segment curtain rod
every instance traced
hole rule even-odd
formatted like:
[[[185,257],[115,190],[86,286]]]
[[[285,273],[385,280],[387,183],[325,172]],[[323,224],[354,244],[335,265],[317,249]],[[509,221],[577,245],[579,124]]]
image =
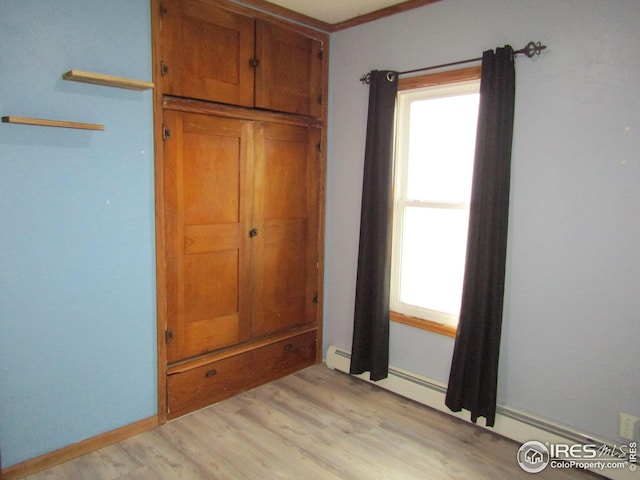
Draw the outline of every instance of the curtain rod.
[[[420,72],[442,68],[480,61],[482,60],[482,57],[459,61],[427,67],[406,71],[398,72],[398,75],[410,74]],[[514,55],[523,54],[530,58],[536,55],[540,55],[541,51],[547,48],[547,46],[541,44],[541,42],[535,42],[531,41],[523,48],[513,52]],[[360,81],[364,84],[370,84],[370,72],[360,77]]]

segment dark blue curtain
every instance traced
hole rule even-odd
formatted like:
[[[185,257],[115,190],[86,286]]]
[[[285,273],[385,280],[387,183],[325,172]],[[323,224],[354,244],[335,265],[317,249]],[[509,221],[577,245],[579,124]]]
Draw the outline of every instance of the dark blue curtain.
[[[394,161],[393,157],[395,110],[398,81],[397,72],[373,70],[370,74],[370,91],[365,153],[359,250],[352,350],[350,373],[357,374],[369,371],[371,380],[378,380],[387,377],[389,352],[389,308],[393,171]]]
[[[498,365],[503,306],[510,182],[510,173],[515,91],[514,55],[511,46],[483,52],[479,111],[468,237],[467,255],[460,316],[445,403],[453,411],[470,410],[473,423],[481,416],[485,417],[487,426],[493,426],[495,419]]]

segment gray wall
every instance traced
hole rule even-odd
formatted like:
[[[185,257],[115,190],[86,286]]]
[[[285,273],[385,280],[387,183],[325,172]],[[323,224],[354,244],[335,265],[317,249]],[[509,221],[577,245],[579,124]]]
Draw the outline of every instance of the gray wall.
[[[640,3],[636,0],[482,0],[444,0],[437,3],[332,35],[331,57],[326,250],[325,348],[332,344],[349,349],[351,342],[360,209],[361,185],[368,89],[357,80],[372,68],[409,69],[480,56],[483,50],[510,43],[516,50],[531,40],[541,40],[550,47],[537,59],[517,58],[517,90],[506,292],[498,401],[595,435],[617,441],[617,415],[619,411],[640,415],[640,296],[637,292],[640,274],[640,64]],[[454,340],[394,323],[391,332],[391,364],[442,381],[447,381]]]

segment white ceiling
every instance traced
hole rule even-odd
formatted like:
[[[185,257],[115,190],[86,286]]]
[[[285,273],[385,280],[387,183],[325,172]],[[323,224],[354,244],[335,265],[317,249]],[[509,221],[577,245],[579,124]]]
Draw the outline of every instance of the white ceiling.
[[[332,24],[338,23],[397,4],[402,3],[407,0],[269,0],[270,2],[294,11],[327,23]]]

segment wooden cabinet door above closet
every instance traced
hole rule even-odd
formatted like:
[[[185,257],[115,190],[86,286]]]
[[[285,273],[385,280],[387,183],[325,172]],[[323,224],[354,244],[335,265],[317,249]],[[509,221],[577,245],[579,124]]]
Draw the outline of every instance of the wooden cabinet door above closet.
[[[181,0],[180,2],[165,0],[161,5],[162,19],[162,65],[163,93],[171,95],[215,101],[250,107],[254,106],[254,68],[249,64],[254,54],[254,18],[214,6],[210,2],[195,0]]]
[[[322,115],[322,85],[323,55],[321,42],[267,21],[257,20],[256,29],[256,56],[260,61],[256,71],[256,79],[255,106],[259,108],[318,117]]]
[[[322,101],[324,62],[321,41],[303,34],[297,30],[216,5],[212,0],[163,0],[161,9],[162,34],[161,73],[163,94],[321,118],[323,112]]]

